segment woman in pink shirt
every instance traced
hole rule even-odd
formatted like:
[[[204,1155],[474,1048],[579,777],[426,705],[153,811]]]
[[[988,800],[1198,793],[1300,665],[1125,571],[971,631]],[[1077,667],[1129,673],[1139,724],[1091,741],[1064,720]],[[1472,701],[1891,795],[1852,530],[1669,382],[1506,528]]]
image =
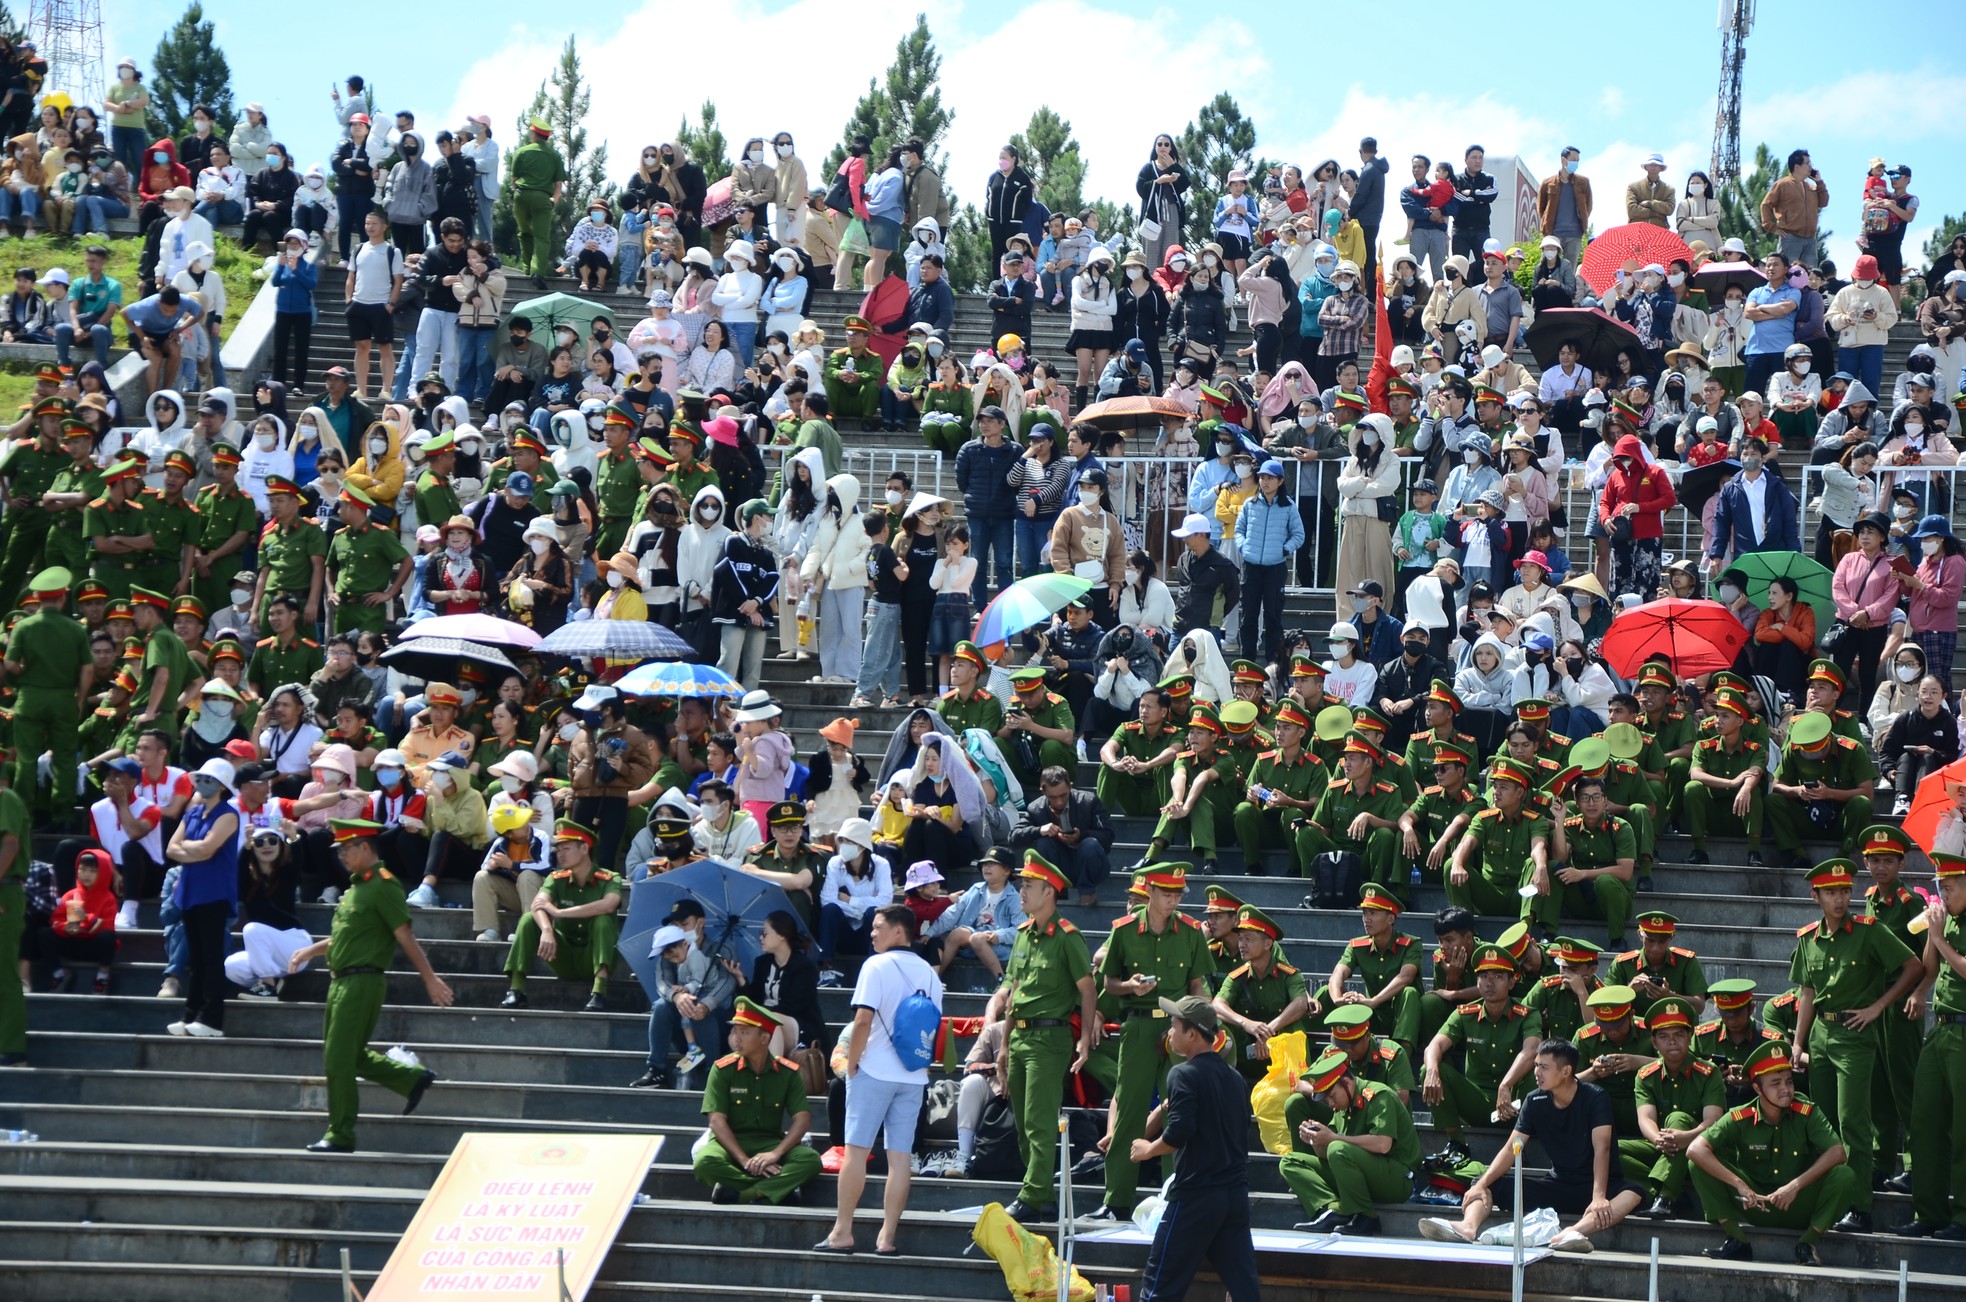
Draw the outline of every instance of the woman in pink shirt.
[[[1902,586],[1892,573],[1892,556],[1885,550],[1890,524],[1881,514],[1862,516],[1854,525],[1858,549],[1847,554],[1834,569],[1832,590],[1837,618],[1847,624],[1833,655],[1846,680],[1857,683],[1859,701],[1868,701],[1875,692],[1878,666],[1889,631],[1890,617],[1897,604]]]
[[[1958,629],[1958,605],[1966,578],[1966,559],[1945,514],[1927,514],[1907,540],[1918,547],[1919,560],[1914,573],[1895,572],[1901,587],[1909,598],[1908,623],[1914,641],[1925,651],[1928,671],[1949,685]]]
[[[779,728],[782,710],[764,690],[748,692],[733,717],[739,729],[736,790],[740,805],[757,819],[760,827],[768,826],[769,806],[784,800],[794,761],[791,738]]]

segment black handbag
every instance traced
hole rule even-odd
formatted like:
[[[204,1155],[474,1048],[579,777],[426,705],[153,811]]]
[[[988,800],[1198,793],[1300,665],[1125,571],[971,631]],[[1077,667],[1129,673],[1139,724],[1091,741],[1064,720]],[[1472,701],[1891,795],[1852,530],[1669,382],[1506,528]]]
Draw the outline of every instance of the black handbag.
[[[1393,495],[1387,494],[1374,499],[1378,520],[1389,525],[1395,524],[1402,515],[1401,505]]]
[[[851,217],[855,215],[852,205],[850,188],[844,164],[842,166],[828,190],[823,201],[825,208],[843,213]]]

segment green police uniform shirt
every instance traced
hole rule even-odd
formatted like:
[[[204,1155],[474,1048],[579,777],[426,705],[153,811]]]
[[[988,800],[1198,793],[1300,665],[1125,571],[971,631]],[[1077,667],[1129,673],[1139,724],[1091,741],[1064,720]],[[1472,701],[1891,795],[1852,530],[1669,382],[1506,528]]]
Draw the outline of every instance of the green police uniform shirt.
[[[1061,729],[1067,731],[1076,731],[1076,721],[1070,706],[1063,696],[1048,690],[1042,693],[1042,699],[1033,709],[1029,696],[1020,693],[1015,699],[1026,708],[1028,719],[1036,725],[1049,729]]]
[[[1913,958],[1910,950],[1889,929],[1868,916],[1849,915],[1840,928],[1829,932],[1821,918],[1797,930],[1798,946],[1791,962],[1789,978],[1798,987],[1811,987],[1815,993],[1814,1008],[1817,1016],[1853,1010],[1877,1002],[1895,981],[1905,963]]]
[[[153,538],[152,562],[158,566],[168,565],[175,569],[179,565],[185,546],[195,544],[199,534],[200,524],[196,507],[181,496],[173,501],[160,492],[145,493],[146,514]]]
[[[572,869],[559,869],[549,874],[540,889],[557,908],[571,908],[602,900],[611,895],[625,900],[625,885],[620,876],[610,870],[597,868],[592,871],[586,884],[579,884]],[[569,945],[578,947],[587,944],[593,917],[572,919],[554,918],[555,935]],[[599,961],[609,962],[612,956],[603,956]]]
[[[1524,1003],[1541,1016],[1546,1038],[1574,1041],[1587,1023],[1587,1008],[1583,1008],[1561,974],[1543,977],[1535,983],[1524,999]],[[1586,996],[1603,987],[1604,983],[1593,976],[1587,980]]]
[[[1539,811],[1524,806],[1511,821],[1499,809],[1486,808],[1476,814],[1467,834],[1479,848],[1482,874],[1493,881],[1512,882],[1524,876],[1534,845],[1539,842],[1548,843],[1550,820]]]
[[[144,499],[137,496],[119,505],[105,495],[91,501],[83,512],[83,534],[91,541],[98,537],[132,538],[149,533],[148,514]],[[109,572],[119,574],[148,565],[152,559],[152,553],[144,551],[98,555],[95,562],[100,573],[106,567]]]
[[[1416,1169],[1421,1162],[1422,1150],[1410,1113],[1393,1088],[1368,1081],[1359,1087],[1353,1105],[1341,1113],[1333,1113],[1330,1128],[1343,1136],[1384,1136],[1393,1139],[1393,1145],[1386,1155],[1405,1168]]]
[[[51,529],[79,541],[84,541],[84,519],[87,503],[104,496],[103,469],[87,461],[78,466],[71,461],[56,472],[46,491],[59,494],[83,494],[85,499],[84,509],[69,509],[50,512]]]
[[[388,872],[377,868],[366,880],[352,880],[335,907],[326,962],[331,973],[359,967],[386,969],[397,952],[396,931],[412,920],[401,884]]]
[[[1100,972],[1101,980],[1125,981],[1138,973],[1158,977],[1158,984],[1147,994],[1119,996],[1121,1011],[1158,1010],[1158,997],[1175,999],[1186,997],[1191,982],[1206,982],[1214,967],[1201,926],[1193,917],[1177,912],[1171,915],[1164,930],[1156,934],[1147,922],[1144,909],[1115,922],[1106,945]]]
[[[335,570],[334,593],[345,603],[355,603],[367,595],[386,591],[397,569],[408,554],[396,530],[365,522],[359,526],[342,528],[336,532],[329,546],[329,564]]]
[[[1284,1011],[1297,998],[1309,998],[1306,980],[1297,968],[1272,958],[1269,974],[1258,976],[1248,962],[1233,967],[1224,978],[1216,997],[1242,1016],[1261,1022],[1270,1022]],[[1283,1027],[1283,1031],[1305,1029],[1301,1016],[1297,1021]]]
[[[1721,737],[1711,737],[1697,742],[1694,749],[1693,763],[1705,774],[1722,778],[1736,778],[1752,767],[1767,768],[1767,752],[1765,747],[1749,739],[1743,734],[1737,737],[1737,746],[1730,751]]]
[[[1392,1090],[1405,1091],[1409,1096],[1418,1088],[1413,1057],[1399,1042],[1389,1037],[1374,1037],[1371,1048],[1362,1061],[1355,1060],[1352,1070],[1367,1080],[1381,1084]]]
[[[1654,968],[1645,965],[1643,949],[1626,951],[1616,957],[1606,978],[1606,984],[1631,986],[1634,978],[1642,975],[1663,983],[1671,993],[1703,999],[1707,991],[1707,983],[1699,960],[1691,950],[1679,947],[1670,947],[1662,966]],[[1652,1000],[1640,993],[1635,1003],[1635,1009],[1641,1016]]]
[[[1187,775],[1187,790],[1192,793],[1194,782],[1202,772],[1213,771],[1216,775],[1203,794],[1203,800],[1224,816],[1231,814],[1235,805],[1243,799],[1243,789],[1237,785],[1236,765],[1234,757],[1219,749],[1213,760],[1206,760],[1194,750],[1182,750],[1174,762],[1175,775]]]
[[[604,520],[629,520],[642,487],[640,473],[634,458],[625,450],[618,452],[605,450],[597,457],[592,487]]]
[[[1424,729],[1413,736],[1406,746],[1404,757],[1410,769],[1416,774],[1432,774],[1436,745],[1444,741],[1451,742],[1470,756],[1478,754],[1478,740],[1471,735],[1455,731],[1450,728],[1448,737],[1443,738],[1430,729]]]
[[[435,525],[441,529],[448,520],[463,513],[456,491],[449,479],[427,468],[417,479],[414,498],[418,522]]]
[[[1582,816],[1565,818],[1564,826],[1572,867],[1595,869],[1614,866],[1620,859],[1637,860],[1636,837],[1630,824],[1617,816],[1607,814],[1601,826],[1589,826]]]
[[[746,1149],[770,1149],[783,1138],[788,1117],[809,1111],[803,1077],[797,1065],[786,1060],[767,1057],[763,1072],[752,1071],[742,1054],[730,1053],[715,1062],[708,1076],[700,1112],[706,1116],[717,1112],[725,1115],[731,1131],[740,1141],[769,1139],[763,1143],[743,1143]]]
[[[1907,947],[1907,951],[1920,952],[1923,947],[1922,939],[1916,938],[1907,929],[1913,918],[1924,912],[1925,900],[1899,883],[1887,888],[1874,884],[1865,891],[1864,913],[1886,928]]]
[[[506,155],[505,163],[511,184],[519,190],[549,194],[554,186],[565,181],[567,176],[564,160],[556,147],[547,142],[529,139]]]
[[[1877,778],[1877,771],[1866,745],[1841,736],[1833,736],[1825,750],[1817,757],[1806,756],[1793,746],[1785,748],[1774,779],[1782,785],[1804,785],[1813,780],[1831,788],[1850,789]]]
[[[16,838],[18,848],[11,864],[5,873],[0,875],[0,880],[26,879],[31,858],[31,846],[30,815],[24,800],[10,788],[0,789],[0,836],[11,835]]]
[[[1639,1069],[1635,1086],[1635,1101],[1640,1108],[1648,1104],[1654,1107],[1660,1120],[1674,1113],[1683,1113],[1698,1122],[1708,1107],[1723,1108],[1725,1094],[1723,1073],[1697,1056],[1689,1056],[1681,1072],[1673,1073],[1661,1059]]]
[[[241,531],[250,535],[260,527],[258,513],[251,497],[235,485],[229,488],[214,482],[200,490],[194,503],[198,514],[198,528],[193,538],[194,544],[202,551],[211,552]]]
[[[1244,787],[1260,786],[1299,800],[1316,802],[1329,783],[1326,770],[1310,752],[1301,749],[1295,762],[1284,761],[1280,748],[1260,753],[1248,772]],[[1293,807],[1277,807],[1268,811],[1278,813],[1288,821],[1303,817],[1304,810]]]
[[[1452,1045],[1465,1050],[1463,1073],[1468,1080],[1490,1093],[1496,1090],[1528,1038],[1542,1038],[1541,1017],[1524,1004],[1511,1002],[1500,1016],[1491,1017],[1483,1000],[1460,1006],[1447,1020],[1442,1029]]]
[[[89,636],[81,623],[57,611],[42,610],[20,621],[8,636],[5,658],[23,665],[20,672],[9,677],[11,685],[20,689],[39,689],[72,693],[77,689],[79,668],[90,661]]]
[[[1771,1191],[1807,1171],[1821,1155],[1840,1142],[1822,1111],[1801,1095],[1796,1095],[1777,1123],[1764,1120],[1758,1099],[1730,1110],[1703,1133],[1714,1156],[1761,1192]]]
[[[718,474],[704,462],[694,462],[686,469],[679,465],[671,468],[666,482],[672,485],[685,503],[693,503],[697,494],[705,487],[720,486]]]
[[[1319,797],[1311,822],[1332,841],[1342,846],[1350,846],[1360,843],[1350,836],[1350,826],[1359,814],[1368,813],[1395,823],[1404,807],[1395,786],[1389,782],[1373,780],[1363,794],[1356,791],[1349,780],[1339,779],[1328,783]]]
[[[1631,761],[1617,760],[1608,764],[1602,776],[1605,786],[1607,799],[1613,804],[1630,808],[1643,806],[1650,807],[1654,802],[1654,795],[1649,783],[1645,780],[1638,764]]]
[[[275,636],[259,640],[248,664],[246,677],[255,692],[264,699],[274,687],[289,683],[305,683],[325,665],[325,657],[319,643],[305,637],[295,637],[290,644],[282,645]]]
[[[1941,962],[1931,998],[1931,1009],[1936,1014],[1966,1015],[1966,981],[1949,963]],[[1966,949],[1966,929],[1962,929],[1962,918],[1948,917],[1943,935],[1956,951]]]
[[[307,518],[297,517],[291,524],[283,526],[277,520],[268,522],[261,531],[258,544],[260,568],[267,575],[266,592],[270,594],[294,594],[303,596],[309,592],[312,580],[312,563],[315,557],[325,558],[328,550],[327,538],[321,529]]]
[[[968,700],[964,700],[955,688],[943,694],[937,704],[937,713],[947,725],[959,735],[970,728],[980,728],[993,736],[1002,728],[1004,719],[1002,705],[992,693],[979,687]],[[1138,729],[1138,723],[1125,725]]]
[[[1455,819],[1465,815],[1470,819],[1489,806],[1482,796],[1471,787],[1464,785],[1458,793],[1449,794],[1444,787],[1436,785],[1425,788],[1411,806],[1417,838],[1420,842],[1423,857],[1431,851]]]
[[[1658,746],[1658,759],[1662,766],[1668,753],[1690,745],[1697,739],[1697,723],[1683,712],[1675,709],[1667,709],[1656,722],[1642,714],[1637,725],[1642,733]]]
[[[1056,915],[1041,928],[1030,918],[1020,924],[1006,971],[1007,978],[1015,985],[1008,1014],[1015,1020],[1068,1019],[1080,1006],[1078,983],[1091,975],[1091,956],[1084,939],[1072,923]]]
[[[1577,1069],[1580,1073],[1607,1055],[1620,1054],[1651,1058],[1654,1054],[1639,1019],[1635,1016],[1628,1019],[1631,1029],[1623,1041],[1614,1041],[1605,1029],[1604,1024],[1595,1022],[1580,1029],[1574,1042],[1581,1058]],[[1636,1071],[1603,1074],[1593,1080],[1609,1096],[1616,1116],[1635,1118],[1635,1099]]]
[[[1776,1033],[1777,1037],[1792,1044],[1799,1015],[1799,1000],[1796,992],[1791,990],[1770,999],[1762,1006],[1762,1023],[1765,1028]]]
[[[160,627],[146,635],[144,655],[140,665],[139,688],[132,702],[133,713],[140,714],[147,710],[152,686],[158,674],[165,675],[167,685],[160,706],[163,715],[174,717],[180,697],[197,674],[196,668],[183,641],[168,628]]]
[[[1375,947],[1372,936],[1360,935],[1349,942],[1339,961],[1350,968],[1351,974],[1360,981],[1368,995],[1377,996],[1407,965],[1416,968],[1415,983],[1423,951],[1415,937],[1395,932],[1388,937],[1385,949]]]
[[[74,463],[59,443],[48,448],[38,436],[32,439],[15,441],[0,458],[0,475],[7,479],[9,495],[27,498],[34,504],[28,510],[40,512],[40,501],[51,488],[61,471]]]
[[[1699,1024],[1696,1030],[1693,1051],[1696,1056],[1726,1067],[1741,1067],[1750,1053],[1761,1044],[1770,1040],[1780,1040],[1785,1038],[1776,1031],[1757,1024],[1751,1019],[1748,1023],[1746,1036],[1738,1041],[1730,1037],[1723,1020],[1716,1018]]]

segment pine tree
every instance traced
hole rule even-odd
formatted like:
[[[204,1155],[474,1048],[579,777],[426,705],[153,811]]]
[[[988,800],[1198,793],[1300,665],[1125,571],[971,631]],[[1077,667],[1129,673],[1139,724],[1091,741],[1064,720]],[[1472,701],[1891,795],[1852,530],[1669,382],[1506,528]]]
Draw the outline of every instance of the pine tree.
[[[702,169],[707,182],[712,184],[730,175],[731,168],[729,144],[717,120],[717,111],[713,102],[705,100],[699,109],[699,125],[692,126],[687,117],[680,122],[675,137],[676,143],[684,148],[692,160]]]
[[[1075,215],[1085,207],[1083,189],[1085,165],[1070,123],[1048,107],[1041,107],[1033,113],[1025,130],[1012,136],[1009,143],[1018,149],[1023,167],[1032,177],[1038,198],[1050,211]]]
[[[1966,214],[1943,216],[1937,228],[1926,241],[1922,248],[1924,266],[1916,270],[1923,270],[1947,252],[1953,239],[1966,229]]]
[[[989,241],[987,225],[974,204],[964,204],[955,218],[947,242],[945,273],[953,292],[959,294],[980,292],[997,274],[997,269],[989,265]]]
[[[858,100],[838,143],[829,155],[825,176],[830,179],[846,155],[845,144],[860,134],[868,138],[872,147],[870,170],[877,169],[889,150],[914,137],[924,142],[924,165],[944,173],[946,158],[940,147],[955,116],[943,104],[938,81],[941,62],[924,15],[918,14],[915,27],[896,44],[894,60],[880,80],[870,79],[867,92]]]
[[[151,100],[148,128],[154,138],[183,136],[193,108],[201,103],[210,107],[216,117],[215,134],[228,138],[236,120],[228,61],[215,42],[214,24],[203,16],[202,4],[195,0],[161,39],[152,58],[152,73],[148,83]]]
[[[1186,195],[1187,213],[1186,241],[1192,248],[1212,238],[1213,213],[1217,199],[1226,191],[1228,173],[1239,168],[1257,175],[1259,165],[1254,156],[1257,134],[1254,122],[1245,116],[1232,96],[1223,91],[1200,110],[1196,120],[1188,124],[1177,139],[1179,154],[1189,174],[1190,188]]]
[[[568,177],[554,210],[552,241],[561,241],[596,197],[614,203],[615,188],[608,178],[608,150],[604,144],[590,152],[585,124],[592,96],[583,75],[575,38],[569,36],[552,73],[541,85],[527,111],[516,119],[514,139],[521,142],[530,138],[529,122],[537,117],[552,129],[551,144],[562,153]],[[494,205],[494,234],[498,247],[509,250],[518,247],[509,169]]]

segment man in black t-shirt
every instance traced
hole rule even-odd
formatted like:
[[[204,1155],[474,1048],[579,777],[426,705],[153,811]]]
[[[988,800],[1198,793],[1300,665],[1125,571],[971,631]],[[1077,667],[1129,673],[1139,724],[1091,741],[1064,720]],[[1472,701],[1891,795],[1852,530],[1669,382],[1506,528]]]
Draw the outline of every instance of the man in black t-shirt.
[[[1636,1210],[1644,1199],[1643,1190],[1619,1176],[1615,1162],[1612,1107],[1602,1088],[1575,1080],[1579,1055],[1571,1042],[1553,1039],[1541,1042],[1533,1065],[1537,1088],[1522,1103],[1511,1138],[1463,1197],[1463,1214],[1459,1222],[1430,1216],[1419,1221],[1421,1236],[1438,1242],[1473,1242],[1493,1208],[1513,1205],[1513,1181],[1506,1178],[1517,1157],[1517,1147],[1528,1139],[1536,1138],[1551,1164],[1551,1177],[1524,1176],[1523,1197],[1526,1208],[1550,1207],[1561,1213],[1581,1214],[1549,1245],[1556,1251],[1590,1253],[1590,1235],[1612,1227]]]

